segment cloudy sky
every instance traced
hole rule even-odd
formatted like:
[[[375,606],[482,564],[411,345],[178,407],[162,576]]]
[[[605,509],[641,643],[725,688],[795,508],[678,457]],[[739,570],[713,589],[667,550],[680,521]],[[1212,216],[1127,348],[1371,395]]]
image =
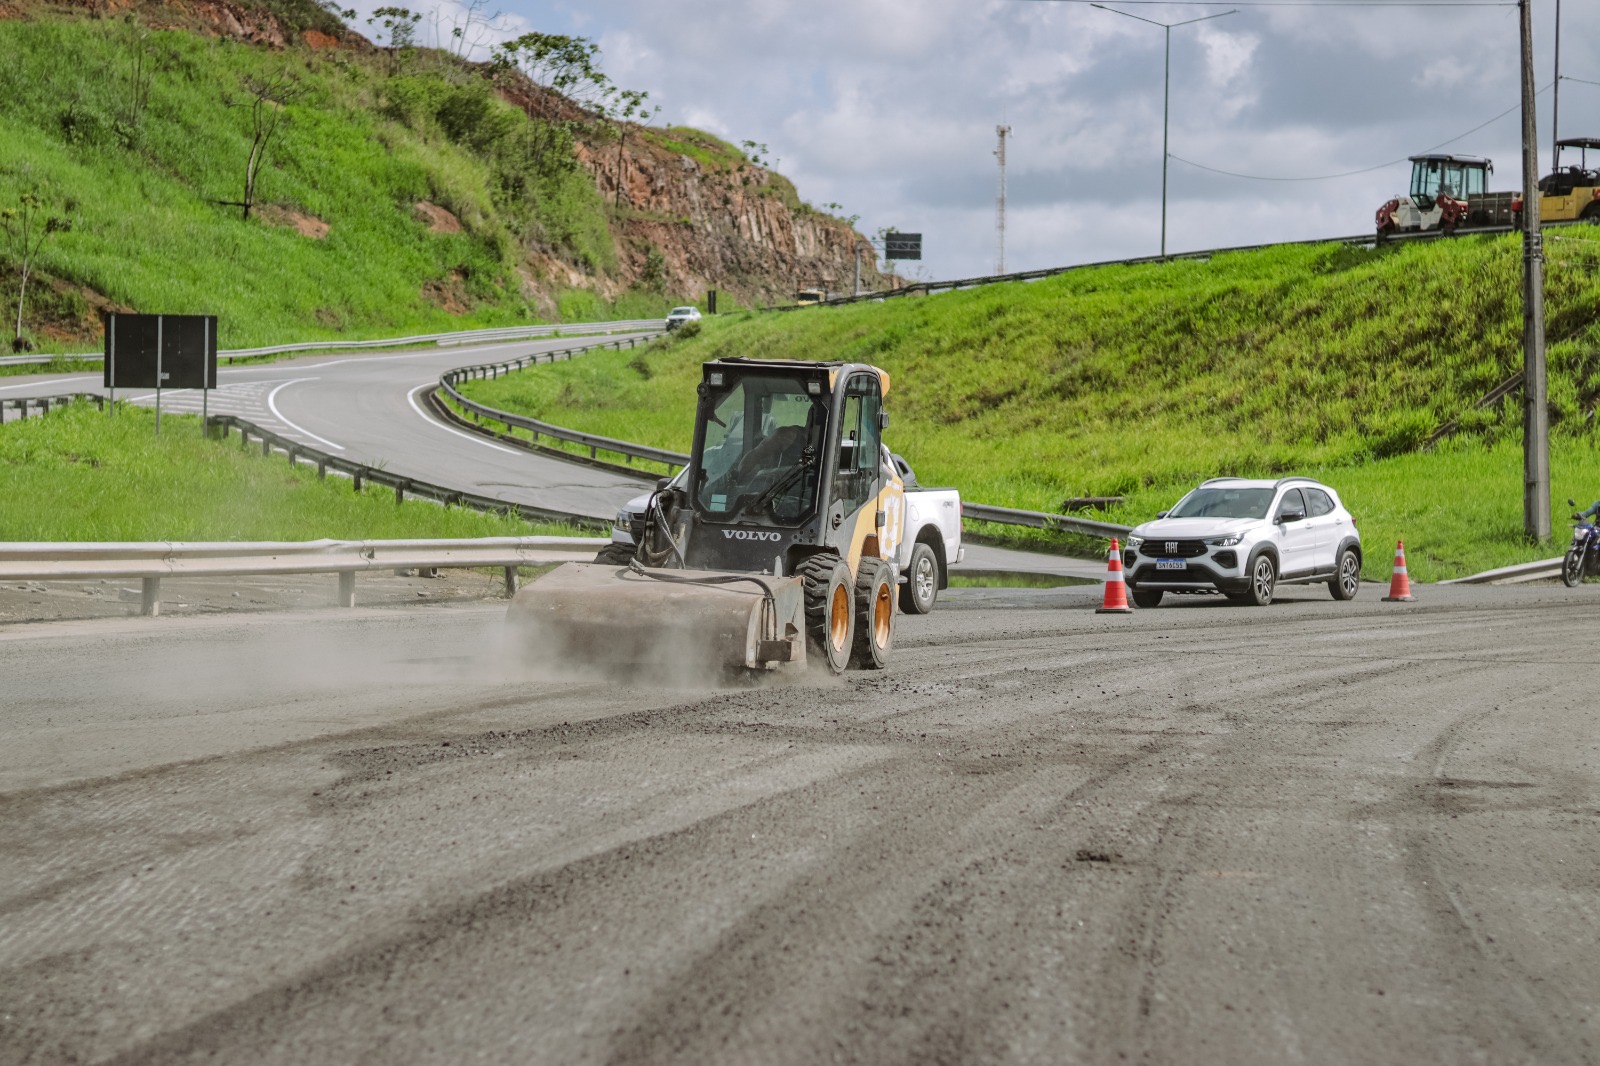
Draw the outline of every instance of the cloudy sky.
[[[925,234],[921,278],[990,274],[996,266],[996,124],[1009,124],[1006,268],[1018,270],[1157,253],[1160,243],[1163,29],[1070,0],[503,0],[506,34],[529,29],[586,36],[600,44],[604,69],[622,86],[647,90],[665,122],[690,124],[726,138],[766,143],[772,163],[814,204],[840,203],[868,235],[886,226]],[[1491,157],[1498,167],[1492,188],[1520,184],[1518,114],[1518,86],[1518,16],[1514,5],[1432,0],[1322,0],[1322,5],[1105,3],[1168,24],[1237,8],[1237,13],[1172,30],[1168,243],[1169,251],[1366,232],[1376,207],[1408,185],[1408,156],[1451,141],[1446,150]],[[1561,13],[1561,134],[1600,136],[1600,83],[1600,44],[1600,0],[1564,0]],[[1533,0],[1541,173],[1549,165],[1556,0]],[[1378,169],[1328,180],[1266,181],[1213,174],[1189,164],[1267,178],[1302,178]]]

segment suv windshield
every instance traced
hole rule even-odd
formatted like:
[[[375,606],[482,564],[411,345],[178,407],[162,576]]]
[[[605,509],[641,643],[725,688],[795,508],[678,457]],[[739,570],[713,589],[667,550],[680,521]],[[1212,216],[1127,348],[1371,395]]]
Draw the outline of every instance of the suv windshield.
[[[714,388],[703,402],[710,405],[699,468],[694,481],[695,507],[713,522],[741,521],[786,525],[796,524],[812,513],[822,462],[827,414],[826,399],[809,396],[804,378],[747,374],[720,391]]]
[[[1168,518],[1183,518],[1206,517],[1238,519],[1261,519],[1265,517],[1274,495],[1273,488],[1241,488],[1201,487],[1189,493],[1167,514]]]
[[[672,315],[688,315],[696,313],[696,309],[691,307],[679,307],[674,309],[669,313]]]

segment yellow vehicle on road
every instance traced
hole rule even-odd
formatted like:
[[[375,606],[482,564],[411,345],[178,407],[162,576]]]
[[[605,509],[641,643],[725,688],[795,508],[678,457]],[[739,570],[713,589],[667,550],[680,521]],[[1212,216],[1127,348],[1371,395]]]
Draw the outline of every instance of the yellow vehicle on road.
[[[1582,220],[1600,223],[1600,171],[1589,166],[1586,153],[1591,150],[1597,151],[1597,164],[1600,164],[1600,138],[1584,138],[1558,139],[1554,171],[1539,182],[1541,222]],[[1564,150],[1575,150],[1578,154],[1578,164],[1562,167],[1561,161]]]

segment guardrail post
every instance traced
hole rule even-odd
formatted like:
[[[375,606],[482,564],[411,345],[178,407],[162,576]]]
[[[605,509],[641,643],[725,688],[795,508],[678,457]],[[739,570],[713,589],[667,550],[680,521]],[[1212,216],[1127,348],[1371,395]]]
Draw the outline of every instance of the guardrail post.
[[[297,456],[298,450],[296,446],[290,445],[286,452],[288,461],[291,467],[297,465]]]
[[[363,483],[363,468],[358,468],[352,473],[353,491],[358,494],[362,491]]]
[[[262,441],[262,456],[266,457],[270,456],[271,448],[271,440],[269,437],[263,436]]]
[[[50,408],[50,399],[47,397],[40,400],[41,415],[48,415]]]
[[[506,592],[506,597],[510,598],[514,596],[518,590],[519,576],[519,571],[517,566],[506,566],[504,569]]]
[[[404,500],[406,481],[402,480],[398,480],[394,487],[395,501],[397,505],[401,504]]]
[[[325,480],[327,472],[327,464],[326,460],[319,460],[317,464],[317,475],[320,480]]]
[[[157,617],[160,612],[160,577],[146,577],[142,579],[141,596],[141,615],[148,617]]]
[[[340,571],[338,575],[338,596],[337,605],[346,608],[353,608],[355,604],[355,581],[356,575],[354,571]]]

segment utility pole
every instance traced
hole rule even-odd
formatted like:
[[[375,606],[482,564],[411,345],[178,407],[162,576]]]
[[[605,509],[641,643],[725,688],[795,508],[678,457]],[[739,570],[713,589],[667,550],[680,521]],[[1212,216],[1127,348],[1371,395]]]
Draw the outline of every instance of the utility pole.
[[[1524,502],[1525,536],[1540,543],[1551,537],[1551,510],[1549,456],[1549,428],[1545,350],[1542,262],[1543,258],[1540,224],[1531,13],[1531,0],[1518,0],[1520,23],[1523,196],[1524,319]]]
[[[1009,125],[1002,124],[995,126],[998,137],[998,146],[995,152],[998,162],[998,186],[996,216],[997,240],[997,256],[995,273],[1002,276],[1005,272],[1006,186],[1006,139],[1011,130]]]
[[[1555,13],[1554,45],[1555,49],[1554,56],[1553,109],[1552,122],[1552,155],[1551,168],[1553,173],[1559,160],[1559,105],[1560,55],[1561,0],[1556,0]]]
[[[1164,23],[1097,3],[1091,3],[1090,6],[1129,17],[1164,28],[1166,41],[1164,65],[1163,150],[1161,215],[1161,257],[1166,257],[1167,201],[1169,157],[1168,143],[1170,104],[1170,31],[1174,28],[1238,13],[1236,9],[1173,23]]]

